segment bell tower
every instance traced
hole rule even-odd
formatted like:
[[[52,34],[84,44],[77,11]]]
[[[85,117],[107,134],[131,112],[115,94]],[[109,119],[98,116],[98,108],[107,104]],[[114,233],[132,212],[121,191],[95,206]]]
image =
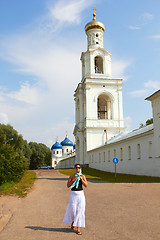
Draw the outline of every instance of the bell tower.
[[[75,125],[74,132],[76,143],[76,162],[83,164],[87,163],[86,152],[97,147],[104,145],[111,137],[115,136],[120,133],[124,130],[123,112],[122,101],[122,79],[112,79],[111,62],[111,54],[104,48],[103,43],[103,35],[105,31],[105,27],[104,24],[96,20],[95,6],[94,9],[93,20],[85,26],[85,32],[87,36],[87,51],[81,53],[82,71],[82,79],[76,88],[74,96],[76,112],[76,121]]]

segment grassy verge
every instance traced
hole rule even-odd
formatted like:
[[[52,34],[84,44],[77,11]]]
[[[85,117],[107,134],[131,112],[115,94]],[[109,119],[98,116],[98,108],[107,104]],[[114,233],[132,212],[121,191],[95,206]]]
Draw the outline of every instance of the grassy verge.
[[[17,195],[19,197],[24,197],[26,196],[28,192],[31,188],[36,178],[36,173],[32,171],[26,171],[25,175],[23,177],[20,181],[21,182],[16,183],[12,182],[3,184],[0,186],[1,194],[4,195]]]
[[[107,182],[111,182],[111,183],[115,182],[115,174],[113,173],[106,172],[90,168],[83,168],[82,172],[86,177],[89,180],[103,181]],[[117,174],[116,178],[116,182],[121,183],[160,183],[160,178],[158,177],[152,177],[142,176],[123,174]],[[74,169],[66,169],[62,170],[59,170],[59,172],[68,176],[74,174]]]

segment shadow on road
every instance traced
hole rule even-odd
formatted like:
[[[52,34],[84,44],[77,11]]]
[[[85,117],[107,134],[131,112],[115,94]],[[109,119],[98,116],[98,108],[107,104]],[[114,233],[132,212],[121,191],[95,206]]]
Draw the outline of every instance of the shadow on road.
[[[67,181],[69,179],[67,178],[42,178],[38,177],[40,178],[36,178],[36,180],[45,180],[43,179],[52,180],[58,180],[65,181],[63,180]]]
[[[44,231],[59,232],[63,232],[68,233],[73,232],[73,230],[69,228],[48,228],[44,227],[32,226],[26,226],[25,228],[33,230],[40,230]]]

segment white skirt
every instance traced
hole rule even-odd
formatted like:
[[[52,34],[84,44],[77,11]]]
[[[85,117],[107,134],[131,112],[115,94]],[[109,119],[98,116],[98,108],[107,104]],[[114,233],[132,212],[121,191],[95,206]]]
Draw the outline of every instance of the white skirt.
[[[72,224],[73,221],[73,226],[80,227],[85,227],[85,198],[83,190],[81,191],[71,191],[70,196],[69,204],[68,204],[67,208],[63,221],[65,223]]]

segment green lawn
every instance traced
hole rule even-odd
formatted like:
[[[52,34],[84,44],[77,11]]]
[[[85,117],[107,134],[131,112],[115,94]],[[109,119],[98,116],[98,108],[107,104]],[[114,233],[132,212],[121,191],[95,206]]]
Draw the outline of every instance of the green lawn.
[[[115,174],[113,173],[106,172],[90,168],[83,168],[82,172],[86,177],[89,180],[103,181],[107,182],[111,182],[111,183],[115,182]],[[160,183],[160,177],[154,177],[140,176],[124,174],[117,174],[116,177],[116,182],[121,183]],[[63,170],[59,170],[59,172],[68,176],[69,176],[75,173],[75,170],[73,169],[65,169]]]
[[[3,184],[0,186],[1,194],[4,195],[15,195],[19,197],[24,197],[26,196],[28,192],[31,188],[36,178],[36,173],[32,171],[26,171],[26,172],[24,176],[20,181],[21,182],[16,183],[12,182]]]

